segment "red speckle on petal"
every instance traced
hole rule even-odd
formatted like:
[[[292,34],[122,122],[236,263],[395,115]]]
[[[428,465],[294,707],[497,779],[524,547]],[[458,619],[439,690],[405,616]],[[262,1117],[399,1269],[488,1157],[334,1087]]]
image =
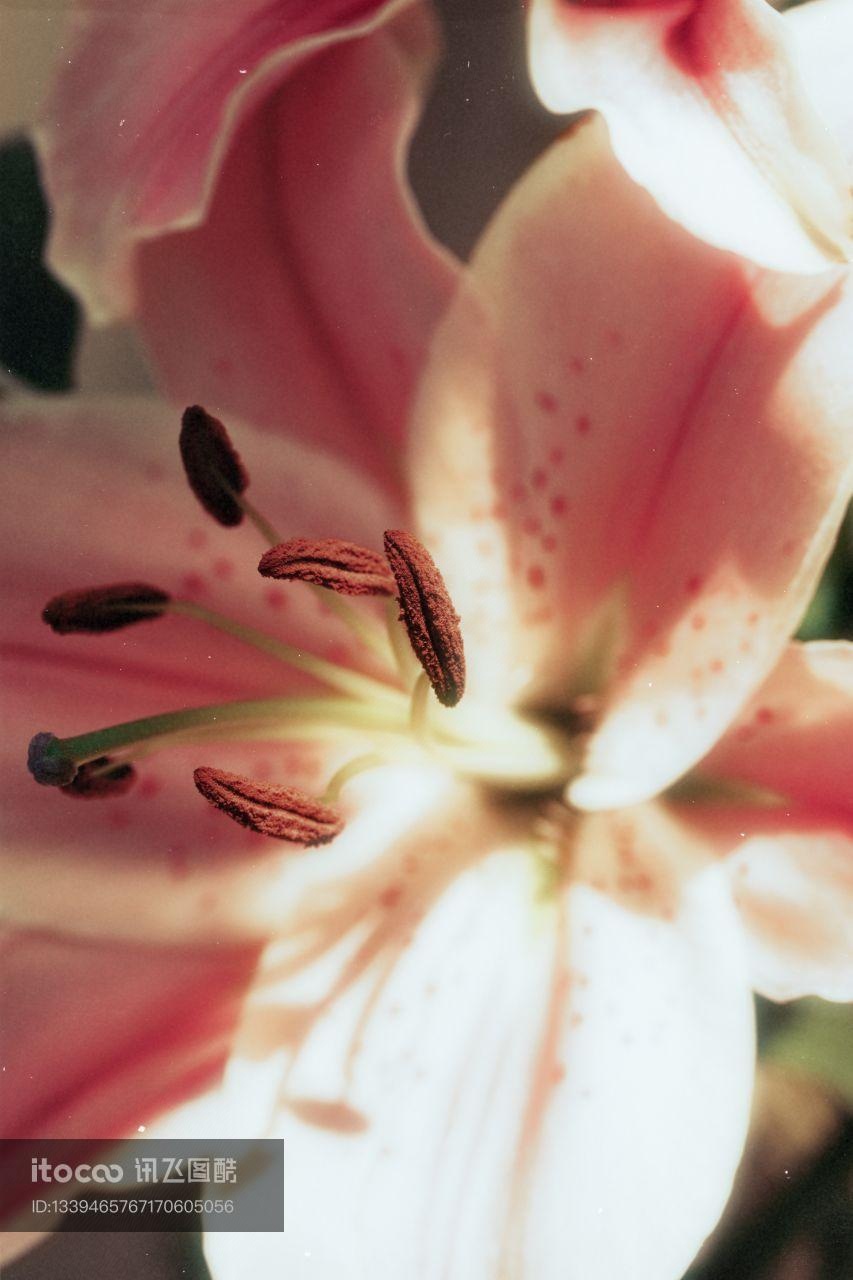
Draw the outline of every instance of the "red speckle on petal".
[[[153,798],[161,791],[162,785],[160,780],[152,776],[148,776],[141,780],[136,793],[140,798],[149,799]]]
[[[746,621],[749,626],[753,626],[757,625],[760,619],[760,615],[756,612],[751,612],[747,617]]]
[[[559,518],[565,514],[568,505],[567,498],[562,494],[556,494],[551,498],[550,505],[551,512],[554,517]]]
[[[386,887],[378,896],[378,901],[381,906],[387,909],[391,909],[395,907],[401,899],[403,891],[401,885],[393,884]]]
[[[530,587],[535,590],[541,589],[545,583],[545,574],[541,565],[534,564],[529,567],[527,574],[527,580]]]
[[[709,666],[710,671],[717,674],[721,673],[725,668],[725,662],[721,659],[717,658],[717,659],[712,660]]]
[[[196,595],[205,592],[206,588],[206,583],[204,578],[198,573],[190,573],[182,576],[182,589],[189,595]]]
[[[226,557],[221,557],[214,561],[213,566],[213,571],[216,577],[221,580],[228,580],[233,576],[234,568],[234,563]]]
[[[559,406],[559,403],[555,395],[549,391],[545,390],[538,390],[535,395],[535,402],[538,407],[545,412],[550,413],[555,413]]]
[[[591,429],[591,423],[590,419],[587,415],[583,414],[577,417],[575,421],[575,426],[576,430],[579,435],[588,435]]]
[[[694,596],[699,593],[703,585],[703,579],[699,574],[690,576],[685,583],[685,591],[690,596]]]
[[[776,714],[770,707],[759,707],[755,714],[755,720],[757,724],[768,725],[772,723],[776,720]]]
[[[557,547],[557,540],[554,536],[549,534],[542,539],[542,548],[547,553],[553,553]]]
[[[797,547],[797,542],[793,539],[788,539],[781,545],[781,554],[785,556],[789,556],[793,554]]]
[[[585,366],[583,359],[577,355],[573,355],[569,361],[569,366],[572,372],[579,374],[583,373]]]
[[[703,614],[695,614],[691,619],[691,626],[694,630],[699,631],[703,630],[705,628],[707,620]]]
[[[565,1078],[566,1072],[565,1064],[560,1063],[556,1063],[553,1068],[552,1073],[552,1080],[554,1084],[558,1084]]]
[[[531,482],[534,490],[541,492],[547,487],[547,474],[545,470],[541,468],[537,468],[531,475]]]
[[[281,588],[275,587],[270,587],[264,594],[264,598],[267,605],[270,609],[278,610],[282,608],[286,601],[285,593]]]
[[[529,536],[534,536],[540,533],[541,529],[541,523],[539,519],[535,517],[529,517],[524,520],[522,527],[523,532]]]
[[[194,550],[200,550],[204,548],[208,541],[208,534],[202,529],[195,528],[189,531],[187,542],[189,547]]]

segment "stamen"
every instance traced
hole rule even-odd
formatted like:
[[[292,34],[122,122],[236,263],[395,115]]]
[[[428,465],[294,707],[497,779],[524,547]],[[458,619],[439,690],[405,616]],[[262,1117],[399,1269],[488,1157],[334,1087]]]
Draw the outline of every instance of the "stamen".
[[[113,761],[109,757],[103,756],[81,765],[73,780],[62,788],[63,792],[71,796],[86,798],[110,798],[122,795],[131,789],[136,780],[136,772],[131,764]]]
[[[42,619],[58,634],[87,633],[92,634],[108,632],[161,616],[170,600],[168,593],[147,584],[132,582],[66,592],[51,599],[42,611]]]
[[[400,618],[405,624],[413,650],[428,676],[433,689],[440,702],[447,707],[455,706],[463,696],[465,685],[465,669],[464,650],[458,616],[454,609],[441,574],[425,547],[411,534],[403,530],[390,530],[385,533],[385,551],[397,585],[401,609]]]
[[[404,713],[389,704],[358,702],[344,698],[285,697],[194,707],[147,717],[64,739],[50,733],[37,733],[29,745],[28,768],[38,782],[48,785],[64,786],[72,781],[78,768],[87,762],[121,751],[123,763],[130,748],[136,758],[162,747],[217,740],[250,741],[338,740],[348,733],[360,739],[367,735],[406,737],[408,725]]]
[[[197,789],[209,802],[240,824],[267,836],[312,847],[328,843],[343,831],[343,820],[336,810],[313,797],[296,789],[256,781],[228,772],[209,767],[195,769],[194,778]]]
[[[294,538],[272,548],[263,555],[258,567],[262,576],[278,579],[304,581],[344,595],[393,595],[395,588],[394,578],[389,572],[384,557],[377,552],[343,540]]]
[[[244,516],[244,510],[237,497],[248,486],[248,475],[222,423],[199,405],[187,407],[183,415],[179,442],[181,455],[189,484],[201,504],[213,518],[226,527],[240,525]]]

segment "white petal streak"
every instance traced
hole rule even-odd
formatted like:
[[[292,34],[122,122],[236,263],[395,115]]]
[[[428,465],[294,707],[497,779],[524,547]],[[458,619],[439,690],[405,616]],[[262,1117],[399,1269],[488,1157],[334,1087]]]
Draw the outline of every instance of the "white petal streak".
[[[676,1280],[716,1222],[728,1196],[746,1132],[753,1067],[752,1014],[738,925],[718,869],[712,868],[689,883],[673,923],[630,912],[592,889],[580,886],[570,893],[566,938],[570,996],[553,1076],[565,1073],[546,1110],[529,1182],[528,1207],[518,1248],[522,1263],[513,1274],[533,1280],[606,1280],[627,1275],[633,1280]]]
[[[264,1094],[273,1114],[269,1131],[286,1143],[284,1235],[208,1238],[206,1254],[217,1280],[246,1274],[287,1274],[290,1280],[405,1276],[414,1280],[592,1280],[619,1275],[677,1277],[716,1220],[731,1182],[745,1130],[752,1071],[752,1034],[748,995],[730,900],[715,868],[692,882],[674,922],[634,914],[587,887],[573,887],[559,904],[544,897],[530,855],[505,847],[455,876],[411,937],[390,936],[376,966],[321,1011],[281,1087],[285,1051],[263,1064],[249,1054],[231,1072],[242,1098]]]

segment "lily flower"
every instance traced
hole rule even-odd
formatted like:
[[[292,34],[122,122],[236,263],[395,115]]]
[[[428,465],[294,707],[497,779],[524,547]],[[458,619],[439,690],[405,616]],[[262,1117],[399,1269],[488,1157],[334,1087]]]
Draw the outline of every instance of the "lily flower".
[[[165,407],[13,406],[7,520],[20,550],[5,629],[15,677],[7,722],[10,846],[5,872],[22,938],[79,947],[103,967],[106,950],[134,954],[145,1020],[117,1053],[105,1010],[68,1040],[63,1078],[34,1073],[28,1050],[45,1016],[23,1000],[13,1011],[29,1091],[18,1132],[264,1134],[286,1141],[284,1234],[208,1238],[213,1274],[371,1275],[676,1280],[718,1218],[742,1149],[753,1078],[752,992],[850,998],[853,984],[849,927],[851,646],[787,644],[825,562],[851,489],[851,292],[845,273],[790,277],[761,272],[685,233],[623,172],[595,119],[552,147],[509,195],[487,231],[430,345],[396,489],[374,470],[366,437],[363,469],[270,433],[189,410],[183,457],[194,493],[183,487]],[[180,1039],[168,964],[155,965],[156,1003],[143,983],[150,949],[233,958],[215,1037]],[[183,1070],[167,1098],[137,1097],[132,1083],[158,1054]],[[390,647],[383,650],[375,605],[327,589],[361,590],[391,591]],[[115,797],[66,793],[78,769],[88,792],[99,770],[119,780]],[[225,1081],[206,1091],[211,1065],[232,1028]],[[27,779],[18,751],[37,728],[30,766],[43,787]],[[297,819],[307,827],[311,849],[291,844]],[[199,989],[212,992],[216,966],[199,971]],[[280,839],[258,835],[260,807]]]
[[[780,15],[764,0],[533,0],[529,8],[529,55],[532,76],[542,102],[556,113],[595,108],[605,115],[615,152],[632,177],[647,188],[665,212],[700,237],[776,270],[812,272],[850,259],[853,233],[851,119],[849,52],[853,35],[853,12],[845,0],[817,0]]]

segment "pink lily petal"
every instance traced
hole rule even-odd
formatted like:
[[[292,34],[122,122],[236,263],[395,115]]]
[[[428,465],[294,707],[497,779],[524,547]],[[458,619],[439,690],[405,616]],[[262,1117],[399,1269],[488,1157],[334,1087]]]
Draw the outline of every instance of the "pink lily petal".
[[[296,742],[183,747],[141,762],[139,784],[124,797],[104,802],[75,800],[35,783],[25,769],[27,741],[39,729],[66,736],[182,707],[308,691],[306,678],[220,632],[182,618],[165,618],[105,636],[54,636],[39,619],[49,597],[68,588],[141,578],[298,644],[308,642],[333,659],[352,658],[353,644],[301,586],[285,591],[262,580],[255,569],[265,543],[253,528],[223,529],[205,515],[185,484],[177,449],[177,414],[167,406],[141,401],[96,403],[32,402],[4,408],[7,497],[2,511],[7,542],[15,544],[15,559],[4,557],[2,643],[6,669],[3,742],[4,880],[13,917],[34,927],[71,929],[84,934],[177,940],[264,934],[271,919],[263,907],[263,880],[300,857],[231,824],[194,792],[191,770],[201,762],[321,790],[340,757],[359,753],[359,741],[341,741],[332,749]],[[394,513],[367,481],[298,446],[235,426],[233,436],[254,478],[249,493],[273,517],[283,516],[284,533],[329,534],[329,494],[334,494],[335,533],[373,543]]]
[[[851,780],[851,748],[853,744],[853,645],[842,642],[817,642],[789,647],[772,673],[744,709],[722,741],[702,765],[702,773],[762,786],[801,804],[842,812],[853,811],[853,784]]]
[[[462,617],[472,688],[559,702],[610,682],[610,705],[573,800],[588,807],[634,803],[671,782],[708,750],[772,666],[809,600],[853,482],[850,454],[853,390],[846,355],[851,327],[850,291],[843,280],[761,275],[684,233],[625,175],[609,149],[601,121],[590,121],[549,151],[512,193],[484,236],[471,265],[471,279],[440,329],[417,408],[412,473],[420,518]],[[613,665],[613,635],[622,640],[619,666]]]
[[[51,259],[56,270],[78,288],[96,318],[114,317],[132,310],[134,292],[132,258],[136,241],[202,221],[221,156],[238,125],[268,92],[318,52],[381,27],[403,5],[375,0],[323,0],[310,6],[254,0],[238,5],[222,0],[202,4],[182,0],[166,24],[153,14],[126,6],[89,9],[79,4],[37,136],[49,195],[57,213],[52,236]]]
[[[840,149],[810,103],[797,66],[796,32],[762,0],[652,0],[648,3],[614,0],[533,0],[530,16],[530,62],[539,96],[552,111],[571,112],[594,106],[606,116],[616,154],[633,178],[648,189],[665,212],[701,238],[776,270],[816,272],[851,255],[851,214],[849,175]],[[843,26],[829,13],[824,23],[843,44]]]
[[[249,988],[258,954],[254,946],[187,950],[71,940],[46,933],[17,932],[4,937],[4,1059],[8,1092],[4,1112],[4,1136],[108,1138],[134,1134],[163,1109],[175,1106],[189,1094],[212,1087],[225,1062],[245,991]]]
[[[454,283],[454,270],[426,233],[406,186],[405,153],[436,44],[429,12],[421,4],[340,1],[318,5],[234,5],[229,2],[190,10],[182,20],[163,24],[131,10],[87,21],[70,72],[61,76],[48,119],[60,122],[41,140],[49,189],[57,215],[50,256],[55,268],[81,292],[95,318],[107,318],[136,308],[160,379],[172,396],[333,448],[371,466],[394,484],[394,452],[403,437],[409,398],[429,335]],[[68,119],[80,132],[68,136]],[[102,66],[118,68],[105,78]]]
[[[341,1271],[491,1280],[499,1275],[596,1279],[614,1275],[630,1260],[633,1275],[676,1278],[713,1224],[729,1187],[745,1132],[752,1067],[751,1015],[735,916],[716,867],[687,887],[674,921],[635,912],[584,886],[567,889],[558,902],[544,897],[536,867],[505,832],[497,851],[460,866],[420,923],[401,910],[371,968],[328,1004],[314,981],[295,995],[280,974],[279,950],[271,949],[218,1105],[228,1115],[231,1098],[250,1099],[249,1123],[283,1138],[287,1146],[284,1234],[236,1240],[223,1235],[207,1237],[207,1257],[217,1280],[254,1270],[300,1277]],[[614,1133],[631,1160],[614,1161],[606,1133]],[[431,839],[424,844],[422,866],[436,868]],[[296,1028],[296,1065],[288,1065]]]

